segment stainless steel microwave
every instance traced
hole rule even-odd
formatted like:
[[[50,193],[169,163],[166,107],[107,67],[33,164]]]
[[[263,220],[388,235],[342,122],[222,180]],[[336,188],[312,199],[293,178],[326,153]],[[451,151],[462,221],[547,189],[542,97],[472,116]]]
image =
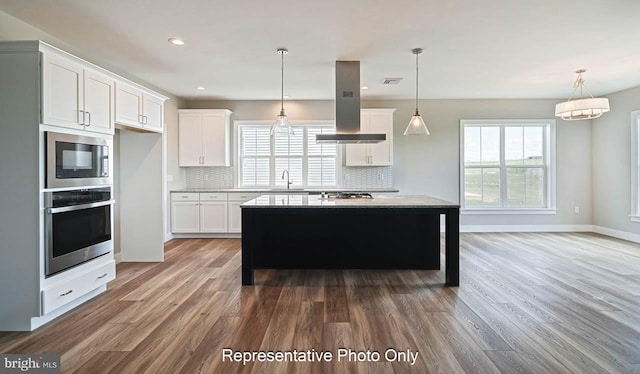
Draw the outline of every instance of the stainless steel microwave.
[[[46,132],[46,188],[53,188],[95,186],[112,184],[112,162],[110,157],[112,149],[112,141],[108,139],[88,136],[82,136],[52,132]]]

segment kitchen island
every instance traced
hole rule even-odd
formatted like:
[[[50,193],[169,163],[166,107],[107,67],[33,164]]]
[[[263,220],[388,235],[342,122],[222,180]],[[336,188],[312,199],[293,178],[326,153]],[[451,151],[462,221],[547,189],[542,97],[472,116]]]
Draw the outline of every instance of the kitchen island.
[[[440,215],[445,214],[445,285],[457,286],[459,282],[459,205],[427,196],[408,196],[384,195],[369,199],[340,199],[290,194],[286,195],[264,195],[242,204],[242,285],[253,285],[255,269],[409,269],[432,270],[440,269]]]

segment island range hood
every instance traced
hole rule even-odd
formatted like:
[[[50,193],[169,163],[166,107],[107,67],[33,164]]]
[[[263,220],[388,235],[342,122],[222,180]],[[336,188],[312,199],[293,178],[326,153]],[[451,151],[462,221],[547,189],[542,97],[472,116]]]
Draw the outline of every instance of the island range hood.
[[[336,134],[320,134],[316,135],[316,143],[353,144],[378,143],[386,140],[386,134],[364,134],[360,133],[360,61],[336,61]]]

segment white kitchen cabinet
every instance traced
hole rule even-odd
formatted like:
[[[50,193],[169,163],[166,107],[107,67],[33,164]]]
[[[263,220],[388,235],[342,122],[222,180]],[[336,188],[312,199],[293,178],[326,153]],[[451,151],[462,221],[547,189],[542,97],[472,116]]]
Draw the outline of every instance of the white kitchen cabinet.
[[[210,193],[182,192],[182,193],[171,193],[171,225],[173,233],[226,233],[228,229],[228,220],[227,193]]]
[[[200,230],[200,205],[199,201],[178,201],[180,202],[173,201],[171,204],[171,218],[172,232],[177,233],[198,233]]]
[[[143,128],[144,128],[158,132],[163,132],[163,108],[164,100],[148,94],[143,94],[143,98],[142,113],[144,120]]]
[[[245,202],[253,199],[259,196],[259,193],[253,193],[235,192],[228,194],[228,232],[233,233],[240,233],[242,229],[242,223],[241,210],[240,205]]]
[[[185,110],[179,110],[179,166],[183,167],[202,166],[230,166],[230,119],[231,111],[224,109],[210,109],[202,110],[198,109],[194,110],[187,109]]]
[[[228,228],[229,232],[234,233],[240,233],[242,229],[241,210],[240,205],[244,202],[232,201],[228,202]]]
[[[116,265],[114,259],[106,263],[96,266],[87,270],[83,273],[42,290],[42,314],[47,314],[97,288],[105,285],[110,281],[115,279],[116,271]]]
[[[389,166],[393,164],[393,114],[396,109],[361,109],[361,133],[382,133],[386,134],[386,140],[376,144],[349,144],[345,145],[345,166]]]
[[[114,134],[113,121],[114,99],[114,80],[63,56],[59,56],[53,53],[43,53],[43,92],[42,99],[43,103],[42,123],[50,125],[110,134]]]
[[[227,222],[228,210],[226,201],[200,201],[200,233],[227,233]]]
[[[171,194],[172,208],[171,217],[172,233],[240,233],[242,224],[240,204],[258,197],[261,193],[251,192],[210,192],[206,193],[188,192],[174,192]]]
[[[115,98],[115,122],[121,125],[141,129],[148,131],[163,132],[163,109],[164,99],[151,95],[128,84],[119,81],[116,83]]]
[[[85,126],[86,130],[108,134],[114,134],[114,80],[96,72],[89,70],[84,70],[84,107],[86,119]]]

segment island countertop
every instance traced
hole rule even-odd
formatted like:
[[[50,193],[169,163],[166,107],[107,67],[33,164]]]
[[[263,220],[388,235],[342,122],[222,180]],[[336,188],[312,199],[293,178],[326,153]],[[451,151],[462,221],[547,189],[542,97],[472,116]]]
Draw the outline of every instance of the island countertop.
[[[333,187],[331,188],[295,188],[288,190],[285,188],[206,188],[188,188],[174,189],[169,192],[176,193],[194,192],[213,193],[248,193],[281,194],[302,194],[306,193],[313,194],[319,194],[323,192],[327,193],[346,192],[350,192],[357,193],[361,192],[378,193],[390,193],[399,192],[399,190],[394,188],[343,188]]]
[[[319,195],[311,195],[278,194],[274,195],[263,195],[240,205],[241,208],[459,208],[460,204],[422,195],[382,195],[376,196],[372,199],[339,199],[322,197]]]

